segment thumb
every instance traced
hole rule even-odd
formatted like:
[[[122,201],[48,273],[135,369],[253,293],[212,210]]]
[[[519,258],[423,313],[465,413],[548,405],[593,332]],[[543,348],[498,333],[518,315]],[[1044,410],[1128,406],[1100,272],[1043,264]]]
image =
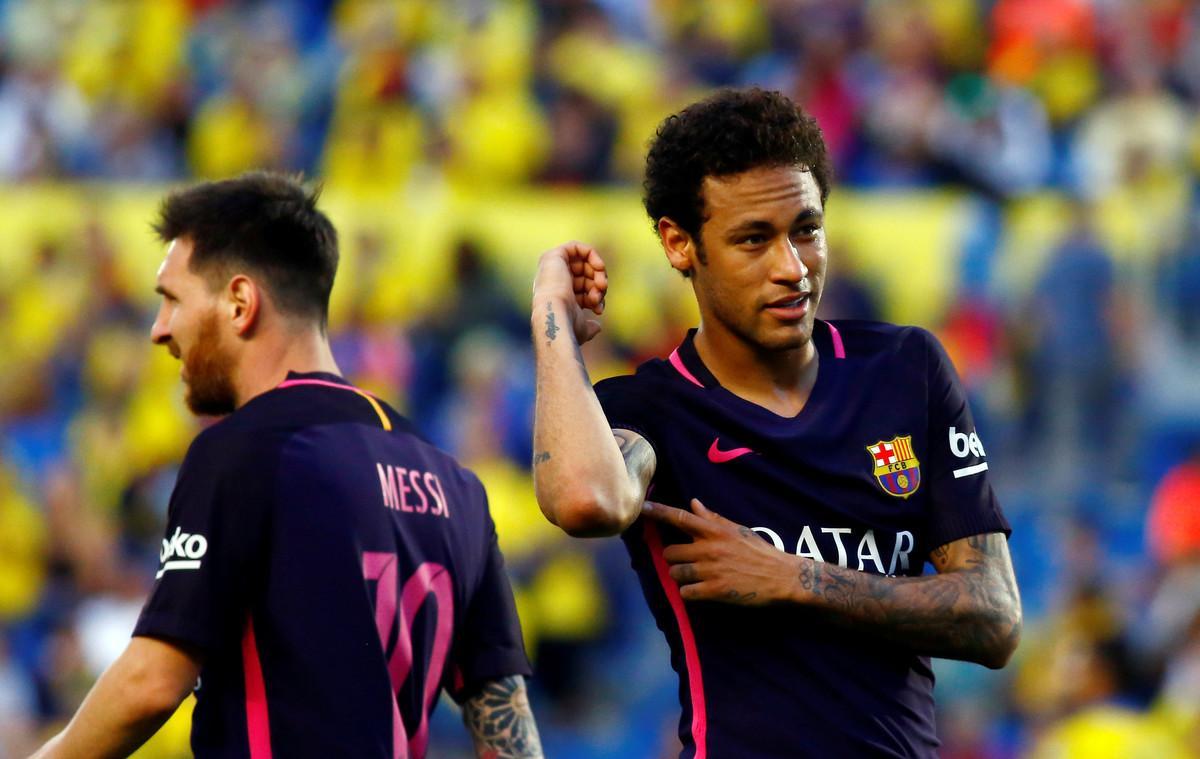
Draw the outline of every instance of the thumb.
[[[584,322],[584,331],[581,343],[586,342],[597,336],[601,332],[602,328],[600,322],[590,319]]]

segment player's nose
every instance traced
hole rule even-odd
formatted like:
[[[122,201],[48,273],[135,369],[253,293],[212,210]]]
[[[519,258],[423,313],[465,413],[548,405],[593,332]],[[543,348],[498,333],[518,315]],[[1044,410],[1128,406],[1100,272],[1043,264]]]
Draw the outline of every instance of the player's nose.
[[[808,268],[804,261],[799,248],[788,238],[784,238],[780,244],[776,246],[773,257],[774,261],[773,273],[776,282],[797,283],[808,276]]]
[[[163,318],[163,315],[160,311],[151,327],[150,338],[153,343],[157,345],[166,345],[169,341],[171,337],[170,331],[167,325],[166,319]]]

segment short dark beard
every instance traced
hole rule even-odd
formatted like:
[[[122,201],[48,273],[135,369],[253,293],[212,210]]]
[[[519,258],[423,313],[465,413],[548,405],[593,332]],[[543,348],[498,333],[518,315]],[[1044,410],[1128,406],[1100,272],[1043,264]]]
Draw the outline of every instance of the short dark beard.
[[[195,345],[183,358],[187,376],[185,401],[192,412],[200,416],[222,416],[232,413],[236,408],[236,394],[232,380],[233,357],[221,347],[218,326],[218,317],[215,312],[205,317],[200,326]]]

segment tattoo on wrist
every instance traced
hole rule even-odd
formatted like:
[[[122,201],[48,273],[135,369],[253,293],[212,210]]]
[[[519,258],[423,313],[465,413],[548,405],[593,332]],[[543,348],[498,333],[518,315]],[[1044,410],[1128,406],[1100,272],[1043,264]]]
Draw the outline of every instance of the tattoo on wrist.
[[[551,342],[555,340],[557,334],[560,330],[556,323],[556,318],[552,306],[548,305],[547,308],[546,327],[545,334],[547,338]]]
[[[551,459],[551,454],[547,451],[542,451],[536,453],[533,458],[533,465],[536,466],[542,463]]]

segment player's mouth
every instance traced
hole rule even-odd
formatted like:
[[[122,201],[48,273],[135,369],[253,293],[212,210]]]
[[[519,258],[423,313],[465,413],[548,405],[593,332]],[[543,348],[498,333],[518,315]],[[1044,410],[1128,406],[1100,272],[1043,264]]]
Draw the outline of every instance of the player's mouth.
[[[766,304],[765,309],[774,316],[783,321],[794,321],[802,319],[808,314],[812,292],[804,292],[777,299]]]

